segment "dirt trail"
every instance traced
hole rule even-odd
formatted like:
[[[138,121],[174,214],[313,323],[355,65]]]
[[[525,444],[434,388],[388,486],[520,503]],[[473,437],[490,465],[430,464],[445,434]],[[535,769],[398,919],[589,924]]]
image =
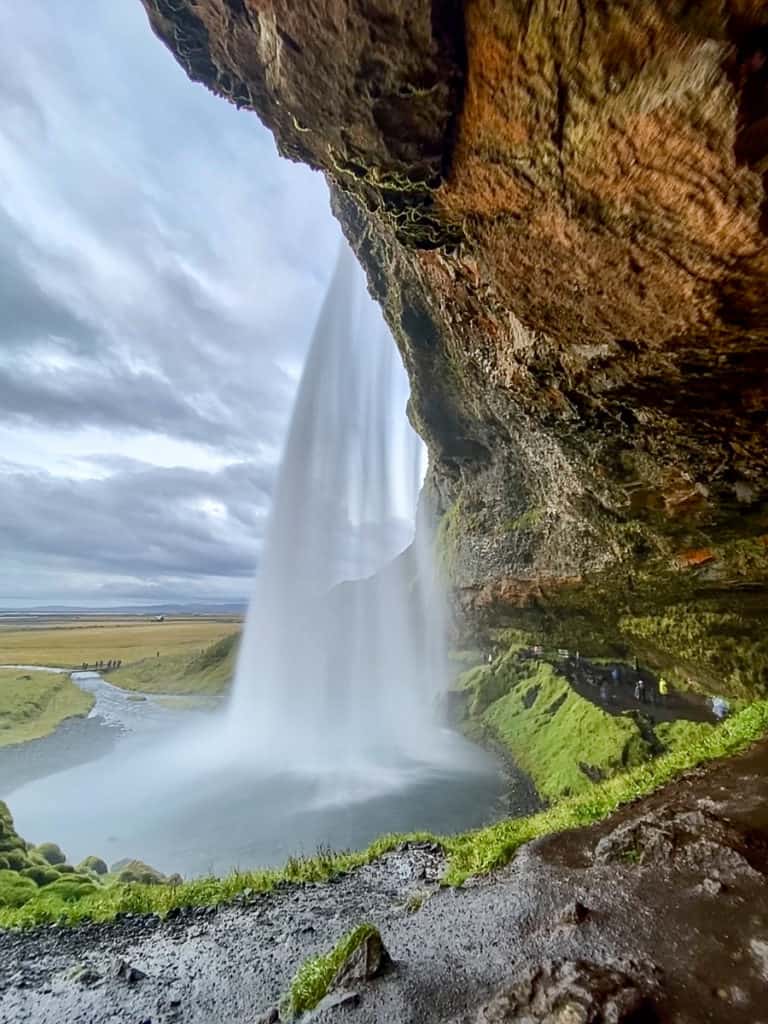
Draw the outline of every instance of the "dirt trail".
[[[654,1015],[643,1019],[746,1024],[767,1020],[765,999],[768,971],[768,742],[746,755],[694,773],[598,825],[538,841],[523,849],[508,868],[457,890],[441,889],[436,880],[443,864],[439,853],[427,846],[401,851],[326,886],[290,887],[217,912],[197,911],[169,920],[130,918],[111,925],[0,935],[0,1021],[57,1024],[62,1021],[99,1024],[256,1022],[261,1012],[274,1005],[302,960],[330,947],[346,930],[366,919],[376,922],[397,964],[393,972],[362,990],[359,1006],[325,1012],[316,1019],[335,1023],[475,1021],[478,1008],[522,973],[552,959],[586,961],[595,969],[620,969],[653,990]],[[133,984],[109,975],[117,958],[124,958],[147,975]],[[404,904],[415,893],[425,896],[422,907],[413,913]],[[588,908],[585,919],[575,924],[574,900]],[[87,966],[92,972],[75,981],[70,972]]]
[[[557,671],[564,676],[578,693],[610,714],[618,715],[631,711],[639,712],[655,723],[683,720],[689,721],[715,723],[716,719],[706,698],[698,694],[673,691],[664,696],[659,693],[659,677],[649,669],[642,667],[638,670],[623,663],[596,664],[584,658],[570,657],[551,662]],[[643,678],[645,699],[639,701],[635,696],[635,688],[638,678]]]

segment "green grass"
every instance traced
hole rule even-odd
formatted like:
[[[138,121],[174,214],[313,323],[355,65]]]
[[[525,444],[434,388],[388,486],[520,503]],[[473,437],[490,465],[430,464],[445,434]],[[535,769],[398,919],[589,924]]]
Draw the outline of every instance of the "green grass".
[[[67,718],[87,716],[96,699],[75,685],[66,674],[55,674],[14,669],[0,669],[0,747],[21,743],[49,735]]]
[[[449,869],[445,879],[446,884],[456,885],[475,874],[483,874],[507,863],[523,844],[544,835],[586,826],[606,817],[619,807],[651,793],[685,772],[709,760],[731,756],[744,750],[768,732],[768,701],[759,701],[749,706],[709,732],[690,735],[688,743],[604,782],[591,786],[587,791],[561,801],[543,812],[526,818],[512,819],[448,840],[447,845],[450,855]]]
[[[312,958],[304,962],[296,974],[291,984],[286,1004],[287,1015],[292,1019],[313,1009],[325,997],[338,970],[363,942],[373,935],[379,935],[378,930],[372,924],[364,923],[342,937],[337,944],[329,953]]]
[[[89,879],[95,887],[74,901],[63,899],[62,894],[47,887],[33,890],[21,883],[30,898],[18,906],[4,897],[20,883],[0,885],[0,927],[20,927],[56,922],[75,924],[85,920],[106,921],[126,912],[164,915],[176,908],[225,904],[239,896],[270,891],[282,882],[321,882],[371,862],[397,847],[404,840],[441,842],[450,859],[444,884],[459,885],[471,875],[486,873],[507,863],[524,843],[551,833],[586,826],[605,817],[622,805],[645,796],[687,771],[707,761],[740,753],[768,732],[768,700],[752,704],[710,731],[691,733],[674,750],[555,804],[547,810],[525,818],[509,819],[483,829],[441,839],[425,833],[382,836],[364,851],[340,853],[323,851],[312,859],[292,858],[282,869],[232,873],[228,877],[199,879],[175,885],[101,884],[95,876]],[[5,843],[15,840],[3,840],[4,805],[0,802],[0,858]]]
[[[592,787],[593,781],[581,766],[588,767],[594,776],[607,778],[647,760],[652,752],[633,718],[612,716],[576,693],[565,678],[557,674],[549,664],[541,662],[521,662],[512,650],[490,665],[478,668],[467,674],[463,685],[471,694],[468,710],[470,722],[502,743],[520,767],[530,776],[540,796],[547,801],[585,792]]]
[[[725,610],[689,603],[682,603],[650,614],[621,617],[618,628],[635,644],[646,645],[670,659],[666,672],[679,688],[700,690],[706,693],[720,692],[731,697],[747,699],[765,695],[768,690],[768,638],[763,627],[763,615],[755,615],[747,606],[742,610]]]
[[[108,673],[109,682],[124,689],[146,693],[197,695],[217,695],[226,691],[233,677],[239,633],[227,636],[193,655],[173,655],[147,658]]]

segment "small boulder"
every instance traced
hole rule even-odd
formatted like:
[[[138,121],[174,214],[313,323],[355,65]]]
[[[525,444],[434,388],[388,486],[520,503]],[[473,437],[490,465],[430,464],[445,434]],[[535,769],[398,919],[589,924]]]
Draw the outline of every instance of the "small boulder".
[[[57,844],[50,842],[39,844],[35,849],[50,865],[60,865],[66,863],[66,856]]]
[[[125,859],[115,863],[112,867],[112,872],[116,874],[118,882],[128,883],[132,882],[150,885],[155,884],[162,884],[167,881],[166,876],[152,867],[137,859]]]
[[[360,1001],[360,993],[356,991],[352,991],[342,990],[343,991],[331,992],[320,1001],[306,1020],[311,1021],[318,1015],[327,1010],[342,1008],[351,1008],[357,1005]]]
[[[114,963],[112,971],[112,977],[131,985],[136,983],[146,978],[146,974],[139,969],[129,964],[124,960],[120,959]]]
[[[573,900],[563,907],[559,915],[559,923],[566,925],[577,925],[582,923],[586,920],[590,913],[589,909],[582,903],[578,900]]]
[[[391,958],[378,932],[374,930],[365,935],[350,953],[338,969],[329,987],[330,991],[349,989],[376,977],[392,964]]]
[[[108,873],[108,866],[101,858],[94,856],[87,856],[77,867],[77,872],[92,872],[98,875],[104,875]]]
[[[103,980],[102,975],[90,964],[81,964],[72,969],[68,976],[72,980],[86,987],[93,987],[100,984]]]

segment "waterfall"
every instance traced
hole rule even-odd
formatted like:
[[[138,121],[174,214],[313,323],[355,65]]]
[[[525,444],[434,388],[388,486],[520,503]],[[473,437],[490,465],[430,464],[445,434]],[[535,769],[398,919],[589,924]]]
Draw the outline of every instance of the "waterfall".
[[[379,310],[367,293],[364,275],[344,244],[318,320],[298,393],[276,487],[264,548],[241,642],[230,714],[231,741],[291,771],[346,772],[393,759],[428,760],[430,740],[438,735],[434,722],[435,698],[444,680],[442,604],[433,574],[428,523],[413,527],[425,464],[424,446],[407,421],[408,381],[394,343]]]
[[[119,737],[113,752],[97,761],[47,776],[10,794],[20,829],[40,842],[55,834],[75,861],[96,850],[114,859],[138,856],[165,871],[198,874],[283,863],[289,855],[322,847],[362,847],[381,833],[425,829],[439,833],[483,825],[498,812],[500,794],[508,788],[492,758],[438,722],[434,700],[446,680],[442,604],[434,578],[429,524],[413,519],[427,513],[417,497],[424,474],[425,449],[406,421],[408,383],[395,346],[349,250],[342,251],[319,319],[299,390],[278,479],[263,554],[244,630],[231,702],[218,713],[175,712],[148,699],[135,727]]]

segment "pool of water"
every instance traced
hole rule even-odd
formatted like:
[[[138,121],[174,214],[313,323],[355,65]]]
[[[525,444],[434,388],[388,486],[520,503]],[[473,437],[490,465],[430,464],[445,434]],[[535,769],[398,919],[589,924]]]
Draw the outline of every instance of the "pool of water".
[[[45,775],[6,794],[20,834],[36,843],[49,840],[59,843],[72,863],[94,853],[112,863],[125,857],[138,858],[163,871],[192,876],[280,864],[293,854],[312,854],[320,847],[360,849],[382,833],[417,830],[450,833],[485,824],[502,815],[511,781],[492,757],[447,728],[440,731],[438,756],[432,736],[430,761],[396,760],[381,751],[340,771],[333,763],[291,770],[291,736],[277,738],[272,752],[229,749],[224,712],[188,712],[156,699],[137,702],[93,673],[75,673],[74,680],[97,696],[93,713],[120,730],[111,750],[91,761]]]

